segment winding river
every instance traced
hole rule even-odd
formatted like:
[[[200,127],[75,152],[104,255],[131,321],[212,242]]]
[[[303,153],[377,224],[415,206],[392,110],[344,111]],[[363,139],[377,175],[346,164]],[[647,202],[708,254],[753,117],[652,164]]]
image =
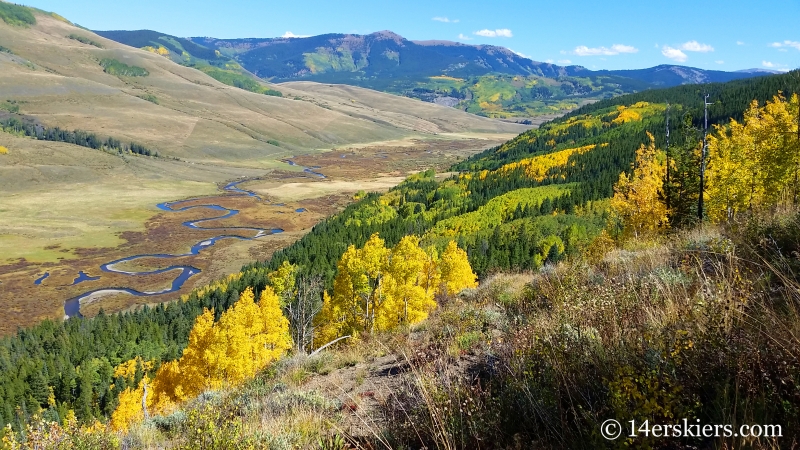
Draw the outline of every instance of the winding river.
[[[214,217],[183,222],[184,226],[194,229],[211,230],[233,230],[250,231],[255,234],[251,237],[245,237],[237,235],[223,234],[203,240],[193,245],[188,253],[180,254],[143,254],[131,256],[109,262],[100,266],[102,272],[122,274],[130,276],[145,276],[171,272],[175,272],[175,277],[169,287],[158,291],[140,291],[126,287],[110,287],[91,290],[69,299],[65,301],[64,310],[66,317],[81,317],[80,309],[82,300],[90,301],[96,298],[115,293],[126,293],[134,296],[141,297],[160,295],[179,291],[192,276],[202,273],[200,269],[189,265],[174,265],[161,269],[149,271],[126,271],[115,267],[122,263],[144,258],[171,259],[197,255],[201,251],[224,239],[252,240],[267,235],[283,232],[280,228],[269,229],[230,226],[222,227],[209,227],[200,225],[206,222],[228,218],[238,214],[238,210],[226,208],[216,204],[205,204],[180,207],[181,204],[198,200],[191,199],[173,202],[167,202],[156,205],[159,209],[169,212],[179,212],[194,209],[209,209],[223,213]],[[238,184],[244,181],[227,183],[223,190],[231,193],[259,198],[254,192],[239,188]],[[101,277],[91,277],[82,271],[74,281],[73,285],[86,281],[99,279]],[[39,284],[50,274],[46,273],[34,283]],[[306,169],[308,173],[323,176]]]

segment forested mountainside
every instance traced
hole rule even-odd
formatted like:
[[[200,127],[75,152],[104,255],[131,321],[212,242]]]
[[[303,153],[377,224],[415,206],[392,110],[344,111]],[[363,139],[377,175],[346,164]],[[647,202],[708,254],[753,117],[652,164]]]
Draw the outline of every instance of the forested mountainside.
[[[72,410],[79,420],[107,417],[118,407],[118,395],[167,362],[177,359],[187,344],[192,325],[206,307],[213,310],[212,318],[219,319],[249,288],[257,300],[266,292],[285,292],[286,283],[299,286],[316,279],[315,297],[327,289],[326,304],[336,297],[336,281],[346,266],[341,261],[348,252],[415,254],[430,262],[439,277],[454,277],[459,258],[464,257],[482,280],[493,272],[537,269],[585,251],[609,222],[609,201],[621,172],[630,172],[637,151],[652,133],[659,148],[665,148],[666,121],[669,117],[671,176],[663,188],[672,212],[667,220],[676,224],[694,220],[698,195],[696,150],[700,137],[702,93],[709,92],[711,124],[725,124],[730,117],[741,118],[752,101],[766,102],[780,92],[798,92],[797,74],[791,73],[722,84],[685,86],[609,99],[583,108],[455,165],[458,174],[438,182],[431,171],[416,174],[385,194],[366,194],[343,212],[315,226],[311,233],[270,259],[245,266],[241,272],[196,291],[180,301],[111,316],[102,315],[90,320],[75,318],[56,323],[48,321],[2,340],[0,351],[0,419],[19,429],[34,412],[62,418]],[[130,380],[114,369],[127,361],[139,361]],[[312,338],[305,340],[305,350],[321,344]],[[288,297],[280,304],[287,309],[293,300]],[[419,240],[404,241],[411,234]]]
[[[301,80],[354,85],[460,108],[472,113],[490,117],[530,117],[573,110],[585,102],[660,87],[726,81],[764,75],[760,73],[711,71],[674,65],[664,65],[646,69],[625,71],[593,71],[580,66],[562,66],[530,60],[503,47],[484,45],[478,46],[446,41],[411,41],[387,30],[367,35],[331,34],[300,38],[275,38],[219,39],[207,37],[180,38],[149,30],[132,31],[96,31],[99,35],[125,44],[159,53],[179,63],[193,66],[228,84],[235,80],[239,87],[247,85],[248,72],[276,83]]]

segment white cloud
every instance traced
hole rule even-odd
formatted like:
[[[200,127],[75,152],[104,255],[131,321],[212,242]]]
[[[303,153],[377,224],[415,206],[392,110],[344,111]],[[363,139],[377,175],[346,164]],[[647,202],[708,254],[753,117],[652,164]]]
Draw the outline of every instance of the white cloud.
[[[800,50],[800,42],[796,41],[786,40],[782,42],[776,42],[769,44],[770,47],[777,48],[794,48],[798,50]]]
[[[484,29],[472,33],[479,36],[495,38],[496,37],[504,37],[509,38],[513,37],[512,31],[509,29],[498,29],[494,30]]]
[[[280,37],[285,38],[302,38],[309,37],[309,35],[297,35],[291,32],[291,31],[287,31]]]
[[[741,46],[745,45],[746,44],[742,41],[738,41],[737,40],[736,45]]]
[[[442,17],[439,16],[432,18],[432,20],[445,23],[457,23],[461,20],[457,19],[450,19],[447,17]]]
[[[768,61],[764,60],[763,62],[762,60],[762,66],[768,68],[778,71],[783,72],[788,72],[790,69],[785,64],[775,63]]]
[[[554,62],[554,60],[552,59],[548,59],[544,61],[549,64],[553,64]]]
[[[474,39],[462,33],[458,35],[458,39],[461,40],[470,40]]]
[[[665,45],[662,49],[662,54],[666,57],[675,61],[680,62],[684,62],[689,58],[684,52],[679,49],[673,48],[669,46]]]
[[[563,59],[558,61],[559,64],[566,65],[572,64],[572,61],[568,59]]]
[[[695,40],[689,41],[681,45],[680,49],[685,51],[698,52],[706,53],[707,52],[713,52],[714,48],[708,44],[704,44],[700,43]]]
[[[586,46],[579,46],[574,49],[572,53],[579,56],[596,56],[600,55],[605,56],[617,55],[621,53],[637,53],[638,49],[632,46],[620,44],[614,44],[609,48],[602,46],[600,47],[590,48]]]
[[[530,59],[530,56],[528,56],[522,53],[509,48],[509,50],[515,54],[524,58],[526,58]]]
[[[715,62],[716,64],[720,64],[720,65],[724,64],[724,61],[722,60],[716,60]]]

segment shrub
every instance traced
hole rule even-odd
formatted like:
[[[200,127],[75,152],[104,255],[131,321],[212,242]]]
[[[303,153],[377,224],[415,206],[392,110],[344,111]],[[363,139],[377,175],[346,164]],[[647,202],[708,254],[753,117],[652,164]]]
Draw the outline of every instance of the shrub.
[[[106,73],[117,76],[142,77],[148,76],[149,72],[145,69],[137,66],[130,66],[114,59],[106,58],[100,61],[100,64]]]
[[[25,26],[25,27],[36,24],[36,20],[30,9],[26,7],[10,3],[0,2],[0,18],[6,23],[10,25]]]
[[[79,35],[73,33],[66,37],[68,37],[68,38],[85,44],[94,46],[98,48],[104,48],[101,44],[86,37]]]
[[[258,443],[244,433],[242,419],[230,413],[226,414],[221,410],[207,403],[188,412],[181,437],[181,442],[176,448],[184,450],[233,450],[258,448]]]
[[[14,101],[8,100],[0,103],[0,110],[4,110],[9,112],[12,113],[18,113],[19,111],[19,105]]]
[[[196,68],[205,73],[216,80],[224,84],[252,92],[273,96],[282,97],[282,92],[265,87],[253,78],[239,73],[210,66],[201,66]]]
[[[6,147],[2,146],[0,146],[0,155],[4,155],[8,153],[8,149]]]
[[[157,97],[151,94],[145,94],[138,97],[142,99],[148,101],[157,105],[159,104]]]

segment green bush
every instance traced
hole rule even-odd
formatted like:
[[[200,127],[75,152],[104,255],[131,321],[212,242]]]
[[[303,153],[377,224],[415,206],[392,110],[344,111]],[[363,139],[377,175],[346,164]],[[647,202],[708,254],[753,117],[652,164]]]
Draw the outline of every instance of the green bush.
[[[98,48],[104,48],[101,44],[86,37],[79,35],[73,33],[66,37],[68,37],[68,38],[85,44],[94,46]]]
[[[36,24],[36,20],[29,8],[9,3],[0,2],[0,18],[9,25],[26,26]]]
[[[273,96],[282,97],[282,92],[265,87],[252,78],[245,75],[211,66],[203,66],[196,68],[205,73],[216,80],[224,84],[256,93]]]
[[[100,65],[103,67],[105,72],[109,74],[118,76],[141,77],[149,76],[149,72],[143,68],[135,66],[130,66],[114,59],[106,58],[100,61]]]
[[[9,111],[7,112],[14,113],[18,113],[19,111],[19,107],[17,103],[16,105],[16,102],[10,100],[6,100],[5,102],[0,103],[0,110]]]
[[[157,97],[151,94],[145,94],[138,97],[142,99],[148,101],[157,105],[159,104]]]

